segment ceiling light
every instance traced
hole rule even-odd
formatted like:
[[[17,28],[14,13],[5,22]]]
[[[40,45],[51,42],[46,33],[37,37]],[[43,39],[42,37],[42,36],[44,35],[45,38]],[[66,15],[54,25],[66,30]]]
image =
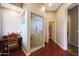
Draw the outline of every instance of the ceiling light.
[[[52,4],[48,4],[48,6],[52,6]]]

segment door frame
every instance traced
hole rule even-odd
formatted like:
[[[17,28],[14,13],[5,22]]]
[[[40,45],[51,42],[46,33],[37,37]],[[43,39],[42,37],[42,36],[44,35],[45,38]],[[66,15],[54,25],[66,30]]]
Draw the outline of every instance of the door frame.
[[[55,40],[54,38],[55,41],[53,42],[56,42],[56,20],[51,20],[53,21],[48,21],[48,31],[47,32],[48,36],[46,37],[48,37],[47,41],[49,44],[49,24],[50,22],[54,22],[55,26]]]
[[[69,35],[67,36],[67,44],[68,44],[68,40],[70,40],[70,36],[71,36],[70,31],[71,30],[70,27],[71,25],[70,24],[71,24],[70,16],[68,14],[69,24],[67,26],[69,26],[69,29],[66,29],[69,30]],[[68,23],[68,22],[67,23]],[[67,33],[68,34],[68,33]],[[70,42],[70,41],[69,42]],[[68,46],[68,45],[67,46]]]
[[[30,21],[32,26],[32,14],[35,14],[42,17],[43,18],[42,22],[43,20],[43,29],[42,36],[43,34],[42,39],[42,45],[39,46],[32,49],[30,47],[30,54],[35,51],[43,47],[44,47],[44,17],[41,15],[37,13],[31,11],[30,14],[30,18],[31,20]],[[31,38],[31,30],[30,31],[30,40]],[[32,28],[30,25],[30,29]],[[29,41],[29,43],[30,43],[30,42]]]
[[[65,16],[66,16],[65,21],[66,21],[66,49],[68,51],[68,36],[67,36],[67,24],[68,23],[67,20],[68,20],[68,9],[75,7],[76,5],[78,5],[78,9],[79,9],[79,6],[78,3],[70,3],[65,7]],[[78,18],[78,22],[79,22],[79,18]],[[79,27],[78,27],[78,30],[79,30]],[[78,32],[78,35],[79,35],[79,32]],[[69,39],[71,38],[69,37]],[[79,11],[78,14],[79,14]],[[78,55],[79,55],[79,52]],[[69,25],[70,26],[70,24]],[[70,34],[69,35],[70,36]],[[79,39],[79,37],[78,38]],[[79,24],[79,23],[78,24]],[[70,29],[69,29],[70,30]]]

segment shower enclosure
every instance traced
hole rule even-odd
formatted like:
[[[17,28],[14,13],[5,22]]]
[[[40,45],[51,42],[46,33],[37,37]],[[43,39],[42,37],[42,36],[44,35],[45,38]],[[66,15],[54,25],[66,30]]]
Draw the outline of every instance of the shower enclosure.
[[[32,50],[41,46],[42,46],[43,42],[43,17],[39,15],[32,13],[31,14],[31,23],[32,21],[31,26],[31,33],[30,46],[31,51]]]

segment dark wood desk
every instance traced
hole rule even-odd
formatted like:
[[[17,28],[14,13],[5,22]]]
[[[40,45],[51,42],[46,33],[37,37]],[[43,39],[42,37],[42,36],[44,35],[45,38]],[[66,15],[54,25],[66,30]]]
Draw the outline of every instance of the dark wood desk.
[[[8,52],[8,40],[6,39],[1,39],[0,42],[0,55],[2,53],[7,54]],[[18,48],[21,48],[22,46],[22,37],[18,37],[18,46],[19,44]],[[6,38],[6,37],[5,36],[5,38]]]

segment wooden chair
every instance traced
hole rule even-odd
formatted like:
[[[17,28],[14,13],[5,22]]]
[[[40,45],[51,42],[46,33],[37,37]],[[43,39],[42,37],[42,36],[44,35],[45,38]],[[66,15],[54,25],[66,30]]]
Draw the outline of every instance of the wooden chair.
[[[18,52],[18,34],[14,33],[9,34],[8,32],[8,54],[10,50],[16,48]]]
[[[2,46],[1,44],[0,49],[2,49],[1,55],[4,56],[4,55],[8,55],[8,44],[7,35],[3,35],[5,36],[2,36],[2,39],[0,43],[2,43]]]

